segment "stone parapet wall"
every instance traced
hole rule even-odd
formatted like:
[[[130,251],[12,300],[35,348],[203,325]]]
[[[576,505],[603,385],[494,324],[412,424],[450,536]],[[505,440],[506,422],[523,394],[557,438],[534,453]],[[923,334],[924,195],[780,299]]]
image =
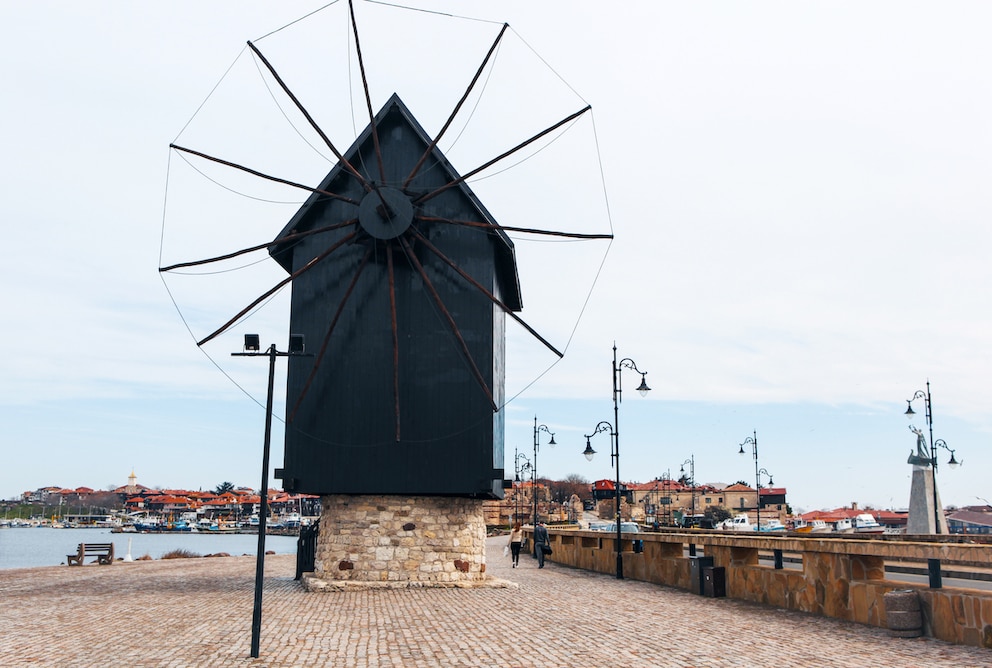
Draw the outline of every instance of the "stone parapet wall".
[[[343,495],[328,495],[321,498],[322,510],[313,577],[319,580],[376,583],[391,583],[397,586],[457,586],[485,580],[485,548],[486,530],[482,500],[454,497]]]
[[[725,568],[727,597],[883,627],[887,626],[884,595],[895,590],[912,590],[918,592],[924,634],[947,641],[992,649],[992,590],[948,587],[937,589],[886,579],[885,562],[924,562],[928,559],[939,559],[945,568],[988,568],[992,563],[992,545],[982,541],[967,543],[960,537],[939,536],[929,540],[895,540],[743,535],[729,533],[683,531],[675,532],[625,534],[621,543],[625,578],[692,590],[691,563],[684,553],[691,545],[713,560],[713,566]],[[615,533],[550,529],[554,562],[604,573],[616,572]],[[778,550],[801,558],[801,568],[776,568],[759,562],[759,551],[765,554]],[[634,537],[641,542],[635,552]]]

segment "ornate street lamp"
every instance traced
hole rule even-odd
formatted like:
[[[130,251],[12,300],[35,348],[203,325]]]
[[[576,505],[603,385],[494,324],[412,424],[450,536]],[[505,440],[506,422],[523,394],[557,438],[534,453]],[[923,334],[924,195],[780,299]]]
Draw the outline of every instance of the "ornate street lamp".
[[[761,468],[758,472],[758,490],[757,490],[759,505],[759,513],[760,511],[760,492],[761,488],[760,481],[760,475],[765,475],[768,479],[768,485],[771,486],[774,484],[772,475],[766,468]],[[760,523],[756,528],[757,531],[761,532]]]
[[[739,455],[744,456],[745,452],[744,446],[748,444],[752,445],[752,450],[755,469],[756,491],[756,531],[760,531],[760,508],[761,504],[760,495],[760,474],[758,462],[758,444],[756,435],[756,431],[753,431],[753,435],[747,438],[740,444]]]
[[[616,529],[616,579],[623,579],[623,566],[621,546],[622,537],[621,532],[621,494],[619,464],[619,453],[617,433],[613,426],[609,422],[600,421],[591,434],[585,435],[587,443],[584,453],[587,460],[591,461],[596,452],[591,446],[591,437],[599,433],[609,431],[611,438],[611,465],[615,467],[616,472],[615,483],[615,501],[616,511],[615,515]]]
[[[515,484],[514,497],[515,505],[514,522],[519,519],[520,512],[519,493],[520,495],[521,474],[527,475],[525,472],[532,469],[532,465],[529,459],[522,453],[517,453],[514,459],[515,467]],[[524,463],[520,464],[521,459]]]
[[[932,427],[933,419],[932,405],[929,380],[926,381],[926,391],[917,390],[911,399],[907,400],[907,408],[905,414],[911,421],[916,414],[912,407],[912,402],[917,399],[924,399],[925,419],[929,433],[929,446],[923,433],[913,425],[908,426],[918,437],[918,449],[921,449],[924,456],[924,461],[912,461],[919,458],[911,455],[909,463],[918,464],[929,463],[933,470],[933,479],[934,533],[940,534],[940,517],[942,510],[939,506],[936,479],[938,464],[936,455],[938,448],[942,448],[952,453],[947,465],[953,470],[961,463],[955,459],[955,451],[949,447],[943,439],[934,440]]]
[[[537,466],[539,447],[539,436],[540,432],[544,432],[550,435],[549,446],[553,448],[556,444],[553,434],[545,424],[538,425],[537,417],[535,414],[534,421],[533,440],[534,454],[532,472],[533,519],[533,527],[536,529],[538,522],[537,478]],[[535,540],[532,556],[537,559],[537,551],[538,547]]]
[[[617,565],[616,578],[623,579],[623,570],[620,541],[621,537],[620,492],[619,453],[619,405],[622,401],[622,369],[627,368],[641,374],[641,382],[636,389],[642,397],[646,396],[650,389],[646,382],[646,372],[640,371],[633,359],[627,358],[617,361],[617,348],[614,342],[612,371],[613,391],[614,421],[613,425],[602,421],[592,435],[604,430],[598,427],[605,424],[610,430],[612,438],[612,452],[611,456],[616,467],[616,493]],[[584,454],[589,461],[596,452],[592,449],[587,435],[587,446]]]
[[[665,491],[664,498],[659,497],[659,501],[660,505],[664,506],[663,513],[663,517],[665,521],[665,526],[670,527],[672,526],[673,515],[671,495],[672,491],[672,482],[670,469],[660,475],[660,480]]]
[[[680,473],[682,474],[683,482],[684,483],[686,479],[684,465],[689,464],[690,466],[690,472],[688,480],[690,485],[691,501],[691,517],[695,518],[695,495],[696,485],[694,469],[694,454],[691,454],[689,459],[685,460],[680,467]]]

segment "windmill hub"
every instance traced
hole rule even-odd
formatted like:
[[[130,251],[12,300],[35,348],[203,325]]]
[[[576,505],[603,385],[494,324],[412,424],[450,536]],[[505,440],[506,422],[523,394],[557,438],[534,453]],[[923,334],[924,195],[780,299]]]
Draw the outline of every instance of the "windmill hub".
[[[412,223],[414,214],[414,207],[408,196],[396,188],[380,186],[365,194],[360,204],[358,217],[361,227],[374,238],[382,240],[388,240],[398,237],[406,231]]]

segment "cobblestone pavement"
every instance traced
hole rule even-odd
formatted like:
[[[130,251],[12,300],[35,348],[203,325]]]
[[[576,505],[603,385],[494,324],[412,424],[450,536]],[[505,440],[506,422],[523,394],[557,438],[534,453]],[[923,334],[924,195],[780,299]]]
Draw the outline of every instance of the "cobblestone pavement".
[[[0,570],[0,666],[85,668],[89,666],[168,667],[423,666],[540,667],[661,666],[705,668],[754,666],[879,667],[992,666],[992,650],[957,646],[929,639],[895,639],[881,629],[723,599],[711,599],[668,588],[565,568],[551,562],[541,571],[531,557],[522,555],[520,568],[511,569],[501,550],[506,538],[489,539],[488,572],[518,585],[510,588],[389,590],[306,594],[293,578],[295,559],[291,554],[267,557],[260,658],[249,659],[255,559],[244,557],[117,563],[112,566],[58,567]]]

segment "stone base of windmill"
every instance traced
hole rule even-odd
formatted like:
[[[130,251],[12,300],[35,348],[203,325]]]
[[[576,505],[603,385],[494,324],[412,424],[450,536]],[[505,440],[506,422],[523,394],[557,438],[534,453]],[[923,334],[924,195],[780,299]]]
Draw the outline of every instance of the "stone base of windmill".
[[[486,576],[486,530],[482,500],[452,497],[345,495],[326,495],[321,498],[322,512],[315,556],[315,571],[303,575],[303,585],[309,591],[333,591],[386,588],[442,587],[511,587],[512,583]]]

